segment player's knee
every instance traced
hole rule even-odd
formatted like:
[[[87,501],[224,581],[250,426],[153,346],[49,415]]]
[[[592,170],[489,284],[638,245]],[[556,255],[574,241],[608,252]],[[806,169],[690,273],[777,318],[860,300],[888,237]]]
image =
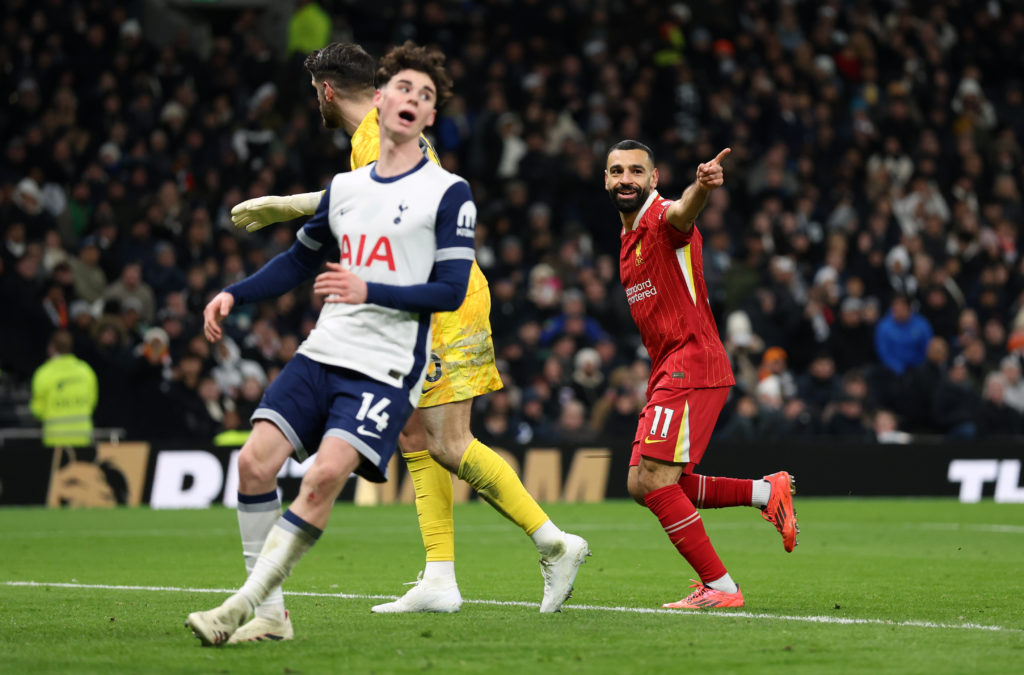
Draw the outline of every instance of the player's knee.
[[[661,473],[646,471],[642,469],[636,473],[636,480],[630,491],[631,496],[641,505],[645,505],[644,499],[647,494],[671,484]]]
[[[425,434],[420,430],[410,432],[402,431],[399,437],[399,446],[402,452],[407,454],[421,451],[427,448],[427,439]]]
[[[238,467],[240,488],[244,491],[248,488],[259,486],[264,486],[269,483],[276,483],[278,467],[273,467],[270,462],[260,460],[256,453],[247,445],[241,451],[238,456]]]
[[[644,493],[642,490],[639,483],[639,475],[636,467],[632,467],[627,476],[627,492],[639,505],[645,505],[644,500],[645,491]]]

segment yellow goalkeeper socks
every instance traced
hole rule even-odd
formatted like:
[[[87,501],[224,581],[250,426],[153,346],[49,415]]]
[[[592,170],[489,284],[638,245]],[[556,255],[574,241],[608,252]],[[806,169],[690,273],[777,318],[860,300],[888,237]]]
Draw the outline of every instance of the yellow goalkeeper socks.
[[[455,561],[452,482],[450,472],[431,458],[427,450],[403,454],[413,482],[418,520],[426,555],[426,562]]]
[[[550,519],[527,491],[509,464],[487,446],[474,439],[466,450],[459,465],[458,476],[469,484],[489,503],[503,515],[517,524],[530,536]]]

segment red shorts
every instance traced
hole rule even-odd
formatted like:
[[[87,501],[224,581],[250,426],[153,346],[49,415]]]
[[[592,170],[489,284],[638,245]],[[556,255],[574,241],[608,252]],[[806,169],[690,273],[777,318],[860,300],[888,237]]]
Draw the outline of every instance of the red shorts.
[[[634,439],[630,466],[638,466],[641,456],[684,465],[683,473],[691,473],[694,466],[700,462],[707,447],[718,417],[728,398],[730,387],[713,388],[661,389],[655,391],[641,413],[636,435]]]

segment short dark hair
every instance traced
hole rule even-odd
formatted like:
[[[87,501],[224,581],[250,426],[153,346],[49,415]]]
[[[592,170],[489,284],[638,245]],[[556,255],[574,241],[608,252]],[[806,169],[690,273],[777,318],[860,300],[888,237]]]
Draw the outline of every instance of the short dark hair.
[[[305,68],[316,80],[328,80],[332,87],[343,94],[372,94],[374,86],[374,73],[376,65],[374,59],[359,44],[334,42],[309,54],[304,61]]]
[[[630,139],[626,139],[619,142],[610,147],[606,156],[606,162],[612,151],[619,150],[643,150],[648,156],[652,165],[656,164],[654,154],[650,147],[638,141]]]
[[[57,354],[70,354],[73,349],[73,338],[70,332],[63,329],[61,329],[54,332],[51,338],[50,345]]]
[[[411,41],[406,41],[403,45],[391,49],[381,60],[377,71],[375,84],[380,89],[400,71],[409,69],[424,73],[432,80],[436,90],[436,108],[440,108],[450,98],[452,87],[452,80],[444,68],[445,56],[439,49],[433,47],[419,46]]]

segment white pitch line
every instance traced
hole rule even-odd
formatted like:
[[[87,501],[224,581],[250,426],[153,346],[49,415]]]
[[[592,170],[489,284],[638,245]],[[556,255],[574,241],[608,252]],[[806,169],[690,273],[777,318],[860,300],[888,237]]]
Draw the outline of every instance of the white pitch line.
[[[820,616],[781,615],[740,611],[715,612],[709,611],[692,612],[658,608],[643,608],[619,606],[581,605],[572,604],[564,606],[569,610],[596,611],[641,614],[660,614],[680,616],[699,616],[703,617],[757,619],[843,625],[870,625],[938,629],[977,630],[997,632],[1022,633],[1021,629],[1003,626],[972,623],[954,624],[912,620],[897,620]],[[3,585],[17,587],[44,587],[108,590],[205,593],[233,594],[237,589],[187,588],[165,586],[118,585],[23,581],[4,581]],[[285,595],[297,597],[309,597],[366,600],[395,600],[398,596],[386,595],[285,591]],[[539,607],[538,603],[522,601],[505,601],[485,599],[463,599],[465,604],[526,607],[533,608]]]

